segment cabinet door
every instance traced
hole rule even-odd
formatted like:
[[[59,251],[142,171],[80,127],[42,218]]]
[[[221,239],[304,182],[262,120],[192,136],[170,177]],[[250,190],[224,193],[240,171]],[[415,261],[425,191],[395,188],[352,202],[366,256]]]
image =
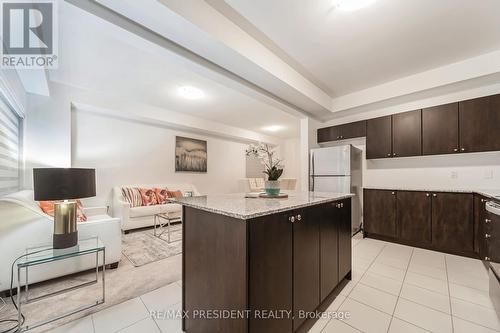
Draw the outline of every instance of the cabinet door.
[[[340,133],[341,139],[348,139],[361,137],[365,137],[366,135],[366,121],[357,121],[359,122],[347,123],[349,124],[340,125]]]
[[[451,104],[444,105],[423,109],[422,112],[422,125],[423,155],[449,154],[459,152],[459,122],[458,103],[453,103]]]
[[[308,210],[308,219],[314,219],[319,222],[320,236],[320,301],[322,301],[331,293],[338,283],[339,279],[338,268],[339,268],[338,257],[339,252],[338,245],[338,229],[340,224],[337,203],[330,203],[319,206],[316,206]]]
[[[478,254],[482,260],[487,256],[486,244],[484,236],[485,232],[485,221],[487,218],[487,212],[485,206],[487,201],[488,201],[486,197],[479,195],[474,195],[474,252]]]
[[[365,188],[363,197],[364,203],[364,229],[366,233],[379,235],[394,238],[397,236],[396,229],[396,192],[383,190],[366,190]]]
[[[314,311],[320,303],[319,252],[319,224],[317,219],[311,218],[306,214],[307,210],[300,210],[295,213],[297,217],[293,225],[293,305],[295,317],[293,321],[293,327],[294,331],[304,323],[305,319],[298,316],[299,311]]]
[[[489,97],[490,101],[490,108],[488,124],[487,130],[488,134],[488,139],[487,150],[492,151],[500,151],[500,94]]]
[[[489,117],[490,101],[489,97],[485,97],[459,102],[460,128],[460,152],[478,152],[487,150],[488,146],[488,130],[487,132]]]
[[[489,222],[485,226],[485,236],[488,235],[488,239],[485,239],[488,261],[500,262],[500,216],[487,212],[486,217]]]
[[[340,139],[340,128],[337,126],[330,126],[332,127],[321,128],[317,130],[317,139],[318,143],[333,141]]]
[[[402,240],[417,244],[430,244],[432,239],[431,238],[432,225],[431,220],[431,194],[427,192],[397,191],[397,222],[399,238]]]
[[[474,248],[473,243],[474,238],[473,217],[473,194],[445,193],[434,193],[432,199],[432,245],[443,250],[448,250],[465,253],[472,253]]]
[[[249,229],[249,270],[249,293],[248,297],[249,303],[249,309],[253,311],[265,309],[274,310],[285,310],[292,311],[292,295],[293,285],[292,281],[293,267],[292,257],[293,245],[293,225],[288,219],[294,214],[288,212],[280,214],[275,214],[257,218],[247,222]],[[291,318],[277,319],[260,319],[250,316],[249,327],[249,332],[255,333],[292,332],[293,324]]]
[[[418,110],[392,115],[393,141],[393,157],[400,157],[417,156],[422,155],[422,123],[421,110]]]
[[[352,247],[351,243],[352,237],[352,232],[351,228],[352,222],[352,218],[351,211],[352,213],[351,199],[341,201],[341,206],[339,210],[339,220],[340,222],[339,227],[338,242],[339,264],[339,280],[343,279],[351,272],[352,266]]]
[[[371,119],[367,121],[367,139],[366,155],[368,159],[385,158],[392,156],[392,119],[390,115],[385,117]]]

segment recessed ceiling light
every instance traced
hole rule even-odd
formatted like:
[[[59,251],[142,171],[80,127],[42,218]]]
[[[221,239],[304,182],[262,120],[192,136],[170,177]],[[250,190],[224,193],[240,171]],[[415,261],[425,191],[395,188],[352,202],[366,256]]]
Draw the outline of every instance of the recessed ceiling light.
[[[189,86],[183,86],[178,89],[178,91],[179,95],[184,98],[192,100],[203,98],[205,95],[203,91],[195,87]]]
[[[272,125],[264,127],[263,126],[262,130],[270,132],[276,132],[284,129],[284,126],[280,125]]]
[[[337,8],[347,11],[354,11],[370,5],[376,1],[377,0],[334,0],[334,7]]]

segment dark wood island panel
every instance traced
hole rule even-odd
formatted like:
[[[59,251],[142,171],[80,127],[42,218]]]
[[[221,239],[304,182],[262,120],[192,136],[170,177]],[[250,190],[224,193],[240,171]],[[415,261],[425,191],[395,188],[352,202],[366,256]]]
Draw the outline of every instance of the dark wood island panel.
[[[249,219],[236,218],[191,207],[183,206],[183,308],[189,315],[183,319],[183,329],[189,333],[207,332],[256,333],[300,332],[311,326],[315,319],[306,320],[298,317],[299,311],[315,311],[333,300],[336,293],[335,289],[344,278],[350,279],[351,269],[350,198],[327,203],[323,203]],[[227,310],[248,311],[249,317],[234,319],[215,319],[193,318],[194,310]],[[280,318],[261,318],[262,311],[274,311]]]

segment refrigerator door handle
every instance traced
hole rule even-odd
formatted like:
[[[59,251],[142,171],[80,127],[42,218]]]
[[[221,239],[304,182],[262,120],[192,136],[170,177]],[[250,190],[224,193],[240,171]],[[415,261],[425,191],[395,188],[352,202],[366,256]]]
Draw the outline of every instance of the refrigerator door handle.
[[[314,172],[315,168],[314,157],[314,152],[312,152],[311,157],[311,166],[312,170],[311,175],[312,175],[311,180],[311,191],[315,192],[314,191],[314,187],[315,176]]]

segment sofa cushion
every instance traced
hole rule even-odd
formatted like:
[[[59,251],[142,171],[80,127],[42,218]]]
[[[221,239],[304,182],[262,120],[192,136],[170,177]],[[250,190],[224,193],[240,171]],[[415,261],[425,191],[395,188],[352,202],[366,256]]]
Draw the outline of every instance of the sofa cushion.
[[[154,189],[158,203],[159,204],[166,204],[167,202],[168,196],[168,192],[166,188],[154,188]]]
[[[168,213],[172,218],[176,218],[181,216],[182,210],[182,206],[178,204],[166,204],[162,205],[144,206],[130,208],[130,217],[132,218],[137,217],[152,216],[156,214],[164,213]]]
[[[139,191],[141,195],[142,201],[142,206],[149,206],[156,205],[159,203],[158,202],[155,191],[152,189],[143,188],[139,188]]]
[[[130,187],[125,187],[123,188],[122,189],[122,194],[125,200],[129,203],[131,207],[135,207],[142,206],[142,198],[138,188]]]
[[[171,198],[181,198],[183,197],[183,193],[179,190],[175,190],[177,191],[167,191],[168,197]]]

